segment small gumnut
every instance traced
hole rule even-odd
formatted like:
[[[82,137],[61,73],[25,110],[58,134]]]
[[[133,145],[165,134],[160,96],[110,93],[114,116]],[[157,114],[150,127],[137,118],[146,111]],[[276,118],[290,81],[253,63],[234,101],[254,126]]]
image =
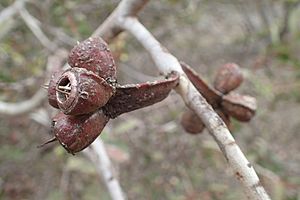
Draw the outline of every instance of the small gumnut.
[[[64,71],[57,71],[53,73],[50,80],[48,87],[48,100],[49,104],[55,108],[59,108],[58,103],[57,105],[56,88],[57,83],[60,78],[60,77],[63,72]]]
[[[113,81],[116,79],[116,68],[114,60],[112,54],[109,49],[107,44],[102,38],[98,37],[91,37],[86,40],[77,44],[70,52],[68,59],[68,62],[71,67],[85,68],[86,69],[93,72],[105,80],[109,79]]]
[[[98,76],[92,72],[87,70],[83,68],[72,68],[65,71],[61,76],[57,83],[56,88],[56,92],[57,102],[59,107],[65,114],[70,115],[78,115],[90,113],[103,106],[107,103],[110,98],[114,93],[114,88],[110,85],[102,78]]]
[[[205,127],[205,126],[201,120],[194,112],[190,110],[186,110],[183,114],[181,118],[181,124],[187,133],[196,134],[201,133]]]
[[[244,95],[242,95],[235,93],[232,92],[227,95],[223,96],[222,107],[224,111],[224,112],[238,120],[246,122],[250,120],[255,114],[255,113],[257,106],[256,99],[250,96]]]
[[[70,153],[74,154],[82,150],[88,146],[98,137],[105,126],[110,119],[100,110],[92,114],[82,115],[78,116],[66,115],[60,112],[53,119],[53,125],[52,130],[55,137],[64,148]]]
[[[237,64],[231,63],[229,63],[222,66],[222,67],[218,69],[215,79],[214,84],[214,88],[224,94],[226,94],[231,91],[235,89],[242,83],[243,79],[243,75],[240,68]]]

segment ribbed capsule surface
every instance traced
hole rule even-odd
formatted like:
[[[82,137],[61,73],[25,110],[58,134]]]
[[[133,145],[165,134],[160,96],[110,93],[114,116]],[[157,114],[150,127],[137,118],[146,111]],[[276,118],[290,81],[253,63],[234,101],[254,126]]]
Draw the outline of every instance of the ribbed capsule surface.
[[[71,68],[63,73],[57,83],[56,88],[56,92],[57,102],[59,107],[65,114],[70,115],[78,115],[90,113],[103,106],[107,103],[110,98],[114,93],[114,88],[110,85],[102,78],[98,76],[92,72],[87,70],[83,68]]]
[[[93,72],[105,80],[109,79],[113,81],[116,79],[116,68],[114,60],[112,54],[109,49],[107,44],[102,38],[98,37],[91,37],[76,45],[71,51],[68,58],[68,62],[71,67],[75,67],[84,68],[88,70]]]
[[[82,150],[88,146],[98,137],[105,126],[109,119],[108,117],[104,115],[101,110],[94,113],[87,115],[74,116],[66,115],[62,113],[57,114],[53,119],[53,131],[56,138],[63,147],[70,153],[74,154]]]

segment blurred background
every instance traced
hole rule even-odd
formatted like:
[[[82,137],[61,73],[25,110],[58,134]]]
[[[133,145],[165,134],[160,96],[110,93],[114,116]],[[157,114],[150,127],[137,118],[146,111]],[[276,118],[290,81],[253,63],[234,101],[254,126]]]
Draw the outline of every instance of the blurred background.
[[[254,166],[271,196],[276,200],[300,200],[300,194],[300,19],[300,0],[233,0],[229,1],[215,0],[159,0],[149,2],[139,15],[141,21],[170,52],[193,67],[208,83],[212,83],[217,68],[228,62],[234,62],[240,65],[246,78],[238,92],[256,97],[258,102],[258,109],[256,115],[249,124],[233,121],[233,134],[244,153]],[[0,199],[73,199],[110,199],[106,187],[93,164],[81,153],[72,156],[56,143],[40,149],[35,147],[50,137],[50,120],[56,111],[49,106],[45,98],[46,92],[36,93],[50,76],[52,70],[64,64],[69,50],[79,41],[86,39],[105,19],[117,5],[119,1],[83,0],[70,1],[64,0],[29,0],[21,7],[17,7],[24,1],[0,0],[0,102],[15,102],[44,100],[28,112],[8,113],[1,109],[0,118]],[[180,97],[173,92],[168,98],[153,106],[122,115],[108,124],[101,135],[114,166],[122,187],[129,199],[164,199],[181,200],[244,199],[242,189],[233,176],[217,146],[206,130],[200,135],[191,135],[185,132],[180,124],[180,119],[185,107]],[[143,82],[158,79],[159,73],[150,57],[138,42],[129,34],[123,33],[114,40],[110,45],[118,66],[118,81],[123,84]]]

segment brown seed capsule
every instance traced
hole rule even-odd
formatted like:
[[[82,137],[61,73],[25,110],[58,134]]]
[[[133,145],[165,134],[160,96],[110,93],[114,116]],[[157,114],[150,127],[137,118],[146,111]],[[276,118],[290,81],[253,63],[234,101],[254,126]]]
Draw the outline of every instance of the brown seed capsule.
[[[64,148],[70,153],[74,154],[82,150],[88,146],[98,137],[108,121],[109,119],[101,110],[94,113],[86,115],[74,116],[66,115],[62,113],[57,114],[53,119],[53,130],[55,137]]]
[[[116,93],[103,108],[105,114],[111,118],[115,118],[123,113],[129,112],[138,109],[154,104],[161,101],[166,98],[171,90],[177,85],[179,81],[179,74],[174,72],[169,75],[166,80],[151,82],[144,83],[140,84],[132,84],[120,86],[116,87]]]
[[[59,108],[57,103],[56,90],[56,85],[59,79],[60,79],[60,75],[64,72],[62,71],[56,71],[58,72],[54,72],[51,77],[48,88],[48,100],[49,104],[55,108]]]
[[[70,115],[78,115],[90,113],[103,106],[107,103],[109,99],[114,93],[114,88],[107,83],[106,81],[95,74],[94,73],[83,68],[71,68],[63,73],[57,83],[56,88],[56,92],[57,102],[59,107],[65,114]]]
[[[181,118],[181,124],[185,130],[187,132],[192,134],[196,134],[200,133],[204,130],[205,126],[201,120],[194,112],[190,110],[186,110],[183,114]]]
[[[249,121],[255,114],[255,113],[257,106],[256,99],[250,96],[236,94],[232,92],[227,95],[223,96],[222,106],[224,111],[224,112],[240,121]]]
[[[239,66],[233,63],[230,63],[223,65],[217,72],[214,83],[214,88],[224,94],[226,94],[231,91],[235,89],[241,84],[243,80],[243,76]]]
[[[68,58],[68,62],[71,67],[75,67],[84,68],[95,73],[102,78],[106,80],[114,81],[116,78],[116,68],[114,60],[106,42],[102,38],[98,37],[91,37],[86,40],[76,45],[71,51]]]

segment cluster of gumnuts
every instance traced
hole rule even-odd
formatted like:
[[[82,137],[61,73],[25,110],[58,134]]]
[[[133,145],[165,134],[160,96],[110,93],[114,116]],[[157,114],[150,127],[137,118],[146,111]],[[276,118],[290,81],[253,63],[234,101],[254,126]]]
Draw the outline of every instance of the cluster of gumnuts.
[[[179,76],[177,73],[170,73],[165,80],[138,84],[118,85],[116,75],[116,66],[110,50],[104,40],[99,37],[92,37],[82,42],[77,44],[71,51],[68,58],[68,62],[71,68],[63,71],[55,72],[52,76],[48,86],[48,96],[49,104],[61,111],[52,119],[52,130],[54,137],[42,145],[58,140],[58,141],[68,152],[74,154],[82,150],[88,146],[98,137],[105,126],[110,119],[115,118],[121,114],[151,105],[160,101],[167,97],[172,88],[178,84]]]
[[[82,150],[88,146],[98,137],[109,120],[115,118],[121,114],[152,105],[166,98],[171,90],[179,83],[179,75],[173,72],[168,75],[165,80],[137,84],[119,85],[117,81],[116,72],[116,66],[113,57],[104,40],[99,37],[92,37],[82,42],[77,44],[71,51],[68,58],[68,62],[71,68],[61,71],[55,72],[51,77],[48,87],[48,96],[49,104],[55,108],[59,108],[60,112],[52,118],[52,130],[54,137],[46,142],[41,146],[57,140],[70,153],[74,154]],[[232,63],[222,66],[218,71],[215,80],[213,88],[206,84],[199,75],[185,63],[181,63],[182,69],[196,88],[205,98],[227,125],[230,129],[230,116],[240,121],[248,121],[254,116],[256,108],[256,101],[253,97],[232,92],[235,89],[242,83],[243,77],[240,69],[237,65]],[[188,110],[183,114],[181,122],[185,130],[190,133],[201,133],[205,127],[204,123],[197,116],[193,111]]]
[[[210,87],[201,77],[201,76],[186,64],[181,62],[181,67],[195,87],[205,98],[226,124],[228,128],[231,128],[230,116],[239,121],[243,122],[247,122],[251,120],[255,113],[257,106],[255,98],[247,95],[242,95],[232,91],[240,86],[243,81],[243,75],[239,66],[233,63],[229,63],[224,65],[218,69],[214,82],[214,88]],[[184,128],[188,133],[195,134],[200,133],[204,130],[205,126],[201,119],[191,110],[186,110],[182,116],[181,123]]]

